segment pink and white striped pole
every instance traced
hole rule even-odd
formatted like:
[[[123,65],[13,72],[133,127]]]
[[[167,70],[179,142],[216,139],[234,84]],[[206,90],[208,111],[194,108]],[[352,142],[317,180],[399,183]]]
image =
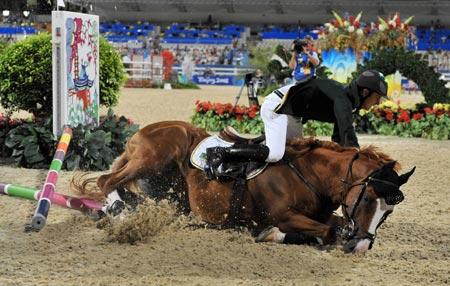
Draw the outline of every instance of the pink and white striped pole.
[[[57,146],[57,149],[54,156],[52,161],[44,184],[42,189],[36,210],[32,219],[31,226],[34,230],[39,231],[45,226],[48,213],[50,209],[53,195],[55,191],[56,184],[58,179],[58,173],[61,169],[62,164],[70,142],[72,134],[72,129],[69,127],[65,127],[63,133]]]

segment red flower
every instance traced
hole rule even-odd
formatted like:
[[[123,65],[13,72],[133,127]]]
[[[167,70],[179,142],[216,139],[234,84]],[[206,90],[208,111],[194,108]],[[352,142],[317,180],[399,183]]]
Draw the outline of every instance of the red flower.
[[[239,114],[237,114],[236,117],[237,121],[242,122],[243,120],[243,116]]]
[[[248,112],[248,117],[252,119],[256,117],[257,113],[257,111],[251,110]]]
[[[424,110],[425,113],[428,114],[432,114],[433,112],[433,110],[429,107],[425,107]]]
[[[243,107],[237,106],[236,106],[234,110],[234,113],[237,115],[241,115],[245,114],[245,109]]]
[[[207,102],[202,102],[202,109],[206,112],[212,109],[212,105],[209,101]]]
[[[403,110],[400,114],[397,119],[397,122],[402,122],[409,123],[410,121],[409,113],[407,111]]]
[[[413,117],[411,118],[414,120],[419,120],[423,118],[423,115],[419,113],[414,113]]]
[[[233,105],[229,103],[227,104],[226,104],[225,108],[228,113],[232,113],[233,109]]]
[[[392,111],[388,110],[387,112],[386,110],[386,117],[385,115],[386,120],[390,122],[391,121],[394,119],[394,115]]]
[[[217,114],[219,115],[223,115],[223,114],[225,110],[224,105],[223,105],[219,103],[215,103],[214,105],[214,109]]]
[[[339,27],[339,23],[334,19],[331,19],[330,23],[334,26],[337,27]]]
[[[433,112],[434,112],[436,116],[440,116],[444,114],[445,114],[445,110],[439,109],[441,110],[433,110]]]
[[[130,118],[128,118],[128,125],[130,125],[130,126],[134,124],[134,121]]]
[[[355,18],[352,14],[351,16],[350,14],[349,19],[350,24],[353,24],[355,20]]]

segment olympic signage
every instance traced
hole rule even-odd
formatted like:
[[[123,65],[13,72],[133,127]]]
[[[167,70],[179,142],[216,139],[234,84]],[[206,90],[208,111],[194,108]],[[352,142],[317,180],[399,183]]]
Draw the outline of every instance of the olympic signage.
[[[193,77],[193,81],[198,84],[203,85],[234,85],[234,81],[235,77],[233,76],[210,76],[194,75]]]

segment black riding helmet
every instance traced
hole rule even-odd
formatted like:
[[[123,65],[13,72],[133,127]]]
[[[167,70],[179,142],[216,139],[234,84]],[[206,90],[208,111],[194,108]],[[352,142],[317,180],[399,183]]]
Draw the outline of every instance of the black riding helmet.
[[[364,72],[356,79],[356,83],[358,87],[362,88],[366,88],[373,92],[377,92],[378,93],[383,97],[387,98],[387,92],[388,86],[387,82],[386,82],[383,74],[375,70],[368,70]]]

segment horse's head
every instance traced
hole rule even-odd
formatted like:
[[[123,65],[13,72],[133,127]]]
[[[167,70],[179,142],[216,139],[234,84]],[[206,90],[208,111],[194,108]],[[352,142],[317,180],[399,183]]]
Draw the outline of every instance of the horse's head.
[[[347,241],[344,247],[344,252],[351,252],[364,253],[371,248],[375,238],[377,229],[384,221],[393,210],[395,205],[400,203],[404,198],[400,186],[406,183],[415,170],[415,167],[408,172],[399,176],[394,169],[396,161],[393,161],[372,172],[365,178],[350,185],[342,204],[342,211],[348,222],[347,226],[342,230],[342,235]]]

